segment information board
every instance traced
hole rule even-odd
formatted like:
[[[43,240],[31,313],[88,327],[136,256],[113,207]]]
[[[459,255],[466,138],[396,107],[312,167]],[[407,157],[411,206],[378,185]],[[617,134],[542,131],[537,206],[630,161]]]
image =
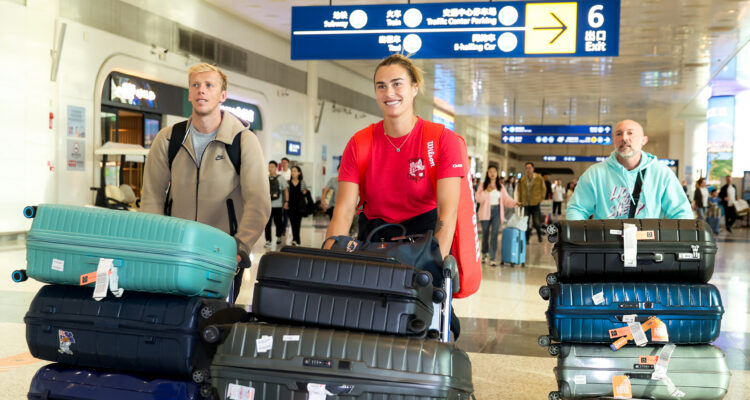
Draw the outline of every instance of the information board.
[[[575,2],[484,2],[401,4],[345,6],[314,6],[292,7],[291,58],[295,60],[338,59],[381,59],[393,53],[409,54],[413,58],[469,58],[566,56],[579,57],[618,56],[619,49],[620,0],[583,0]]]
[[[589,144],[608,145],[612,143],[610,135],[612,128],[608,125],[502,125],[501,130],[501,140],[503,143],[516,144]]]

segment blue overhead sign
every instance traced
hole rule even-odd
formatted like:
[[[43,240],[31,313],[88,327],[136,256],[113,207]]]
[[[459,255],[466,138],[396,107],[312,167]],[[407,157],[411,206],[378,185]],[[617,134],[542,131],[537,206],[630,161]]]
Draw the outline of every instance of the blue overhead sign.
[[[601,162],[606,160],[610,156],[584,156],[562,155],[546,155],[542,157],[542,161],[547,162]],[[670,167],[678,167],[678,160],[672,159],[657,159],[658,162],[665,164]]]
[[[607,125],[502,125],[501,130],[501,140],[503,143],[518,144],[590,144],[607,145],[612,144],[610,135],[611,131],[611,126]]]
[[[575,2],[489,2],[402,4],[345,6],[314,6],[292,7],[291,58],[295,60],[338,59],[381,59],[393,53],[410,54],[412,58],[463,58],[583,56],[618,56],[619,49],[620,0],[584,0]]]

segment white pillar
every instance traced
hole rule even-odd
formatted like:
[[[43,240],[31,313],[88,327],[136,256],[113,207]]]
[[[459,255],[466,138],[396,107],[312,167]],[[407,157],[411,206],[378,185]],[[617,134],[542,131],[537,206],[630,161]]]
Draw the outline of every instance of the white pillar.
[[[318,110],[317,102],[318,100],[318,66],[317,61],[307,61],[307,91],[305,111],[305,131],[303,147],[302,161],[309,164],[313,171],[309,171],[309,175],[312,179],[308,182],[312,187],[313,193],[317,193],[318,189],[317,174],[313,173],[322,167],[318,157],[315,157],[317,148],[315,137],[315,120]]]

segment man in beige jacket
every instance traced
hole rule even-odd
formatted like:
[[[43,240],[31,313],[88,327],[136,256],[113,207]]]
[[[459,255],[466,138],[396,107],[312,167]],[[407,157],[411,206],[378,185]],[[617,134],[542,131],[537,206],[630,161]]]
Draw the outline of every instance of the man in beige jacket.
[[[546,186],[544,180],[539,174],[535,172],[534,164],[531,162],[526,162],[525,167],[525,173],[518,185],[518,200],[523,206],[533,228],[536,229],[539,242],[542,242],[542,237],[540,203],[545,199],[546,193]],[[528,245],[531,232],[531,226],[526,230],[526,241]]]
[[[192,105],[192,115],[186,124],[166,127],[159,132],[155,138],[146,160],[141,210],[145,212],[170,215],[211,225],[235,237],[238,245],[238,262],[242,255],[250,254],[253,246],[262,233],[271,211],[266,162],[258,139],[241,121],[230,113],[221,111],[220,106],[227,98],[227,77],[219,68],[206,63],[201,63],[190,68],[188,99]],[[169,145],[173,132],[181,129],[186,132],[181,144],[170,161]],[[239,289],[241,272],[235,280],[235,296]]]

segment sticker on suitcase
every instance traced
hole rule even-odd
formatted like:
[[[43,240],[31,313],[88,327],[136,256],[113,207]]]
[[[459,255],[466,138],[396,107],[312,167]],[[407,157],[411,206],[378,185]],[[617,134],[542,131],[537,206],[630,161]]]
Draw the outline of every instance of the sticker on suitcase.
[[[71,349],[71,345],[75,343],[75,339],[72,332],[62,330],[58,330],[59,346],[58,352],[62,354],[73,355],[73,353]]]
[[[227,388],[225,398],[228,400],[254,400],[255,392],[255,388],[251,387],[234,384],[230,383]]]

